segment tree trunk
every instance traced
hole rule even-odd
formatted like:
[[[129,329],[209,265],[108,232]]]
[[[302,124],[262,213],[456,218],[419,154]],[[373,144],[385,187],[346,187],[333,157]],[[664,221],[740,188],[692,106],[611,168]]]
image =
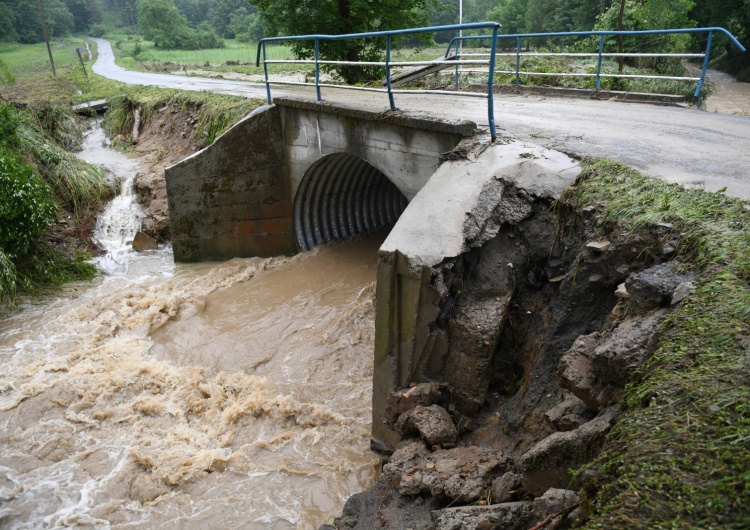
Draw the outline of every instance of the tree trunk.
[[[341,30],[341,34],[347,34],[352,33],[351,12],[350,0],[338,0],[338,8],[342,21]],[[361,70],[359,66],[347,65],[341,68],[340,72],[347,84],[355,84],[361,76]],[[346,51],[346,61],[355,62],[359,62],[359,49],[355,41],[345,41]]]

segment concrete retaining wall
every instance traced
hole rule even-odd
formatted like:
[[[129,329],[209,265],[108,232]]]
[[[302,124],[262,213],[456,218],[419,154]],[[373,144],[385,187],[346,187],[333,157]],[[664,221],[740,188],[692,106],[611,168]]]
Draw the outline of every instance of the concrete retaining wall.
[[[239,122],[207,148],[165,170],[175,262],[184,262],[228,259],[234,257],[267,256],[293,254],[295,250],[292,228],[292,204],[279,107],[265,106],[257,109]]]
[[[291,254],[297,251],[293,230],[293,202],[301,181],[313,164],[324,156],[335,153],[347,153],[367,161],[398,187],[408,200],[412,198],[431,176],[440,163],[441,154],[451,150],[463,138],[474,133],[477,124],[467,121],[446,121],[410,113],[371,110],[362,107],[323,103],[291,98],[279,98],[275,105],[261,107],[239,122],[207,148],[165,170],[175,262],[229,259],[233,257],[269,256]]]

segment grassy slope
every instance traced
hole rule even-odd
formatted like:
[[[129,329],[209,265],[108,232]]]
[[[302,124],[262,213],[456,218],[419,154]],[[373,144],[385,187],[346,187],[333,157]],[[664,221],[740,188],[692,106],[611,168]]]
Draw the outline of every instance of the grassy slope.
[[[606,161],[587,164],[582,177],[562,201],[579,208],[590,202],[605,204],[604,221],[646,228],[669,222],[682,242],[679,252],[683,261],[698,269],[697,292],[679,305],[665,325],[658,350],[628,386],[625,403],[627,409],[609,436],[603,452],[593,466],[600,472],[587,488],[586,528],[750,528],[750,320],[750,212],[746,203],[719,193],[702,193],[646,178],[624,166]]]
[[[46,61],[46,48],[42,45],[2,45],[0,56],[17,78],[14,84],[0,84],[0,96],[22,107],[32,107],[19,131],[24,147],[25,156],[36,165],[38,171],[55,189],[58,203],[66,209],[73,219],[69,225],[52,227],[47,239],[58,242],[67,238],[87,237],[86,233],[93,225],[93,215],[102,202],[111,196],[110,188],[102,183],[103,172],[97,167],[81,162],[64,149],[75,142],[59,142],[64,131],[60,124],[70,124],[70,104],[102,98],[110,99],[111,109],[107,121],[112,129],[125,133],[132,127],[133,109],[138,107],[146,120],[154,109],[167,105],[197,110],[198,122],[195,133],[198,138],[205,135],[208,143],[262,102],[238,97],[200,93],[190,93],[121,84],[92,74],[87,63],[88,78],[72,52],[72,46],[85,47],[80,41],[68,39],[54,42],[55,56],[58,76],[53,79],[49,64],[40,58],[40,52]],[[27,262],[17,264],[22,282],[5,294],[12,299],[16,291],[43,292],[66,281],[90,277],[92,270],[83,263],[84,255],[62,256],[47,244],[40,242],[35,255],[29,256]],[[67,50],[76,60],[66,61],[58,59],[59,50]],[[44,129],[56,131],[56,139],[44,133]],[[40,270],[56,273],[49,275],[35,274]],[[9,268],[0,263],[0,274]]]

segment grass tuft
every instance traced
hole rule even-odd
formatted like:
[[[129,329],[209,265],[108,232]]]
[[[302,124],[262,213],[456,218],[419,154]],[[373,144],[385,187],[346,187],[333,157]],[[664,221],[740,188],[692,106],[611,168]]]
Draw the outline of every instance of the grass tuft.
[[[750,213],[747,202],[716,193],[705,193],[650,179],[625,166],[609,161],[588,162],[575,185],[560,201],[576,211],[591,203],[603,204],[603,221],[637,228],[656,229],[658,223],[672,225],[672,236],[681,240],[680,259],[698,270],[695,293],[677,306],[665,324],[658,349],[628,384],[624,401],[625,411],[608,437],[604,450],[592,466],[600,471],[586,489],[584,528],[750,528],[750,393]]]

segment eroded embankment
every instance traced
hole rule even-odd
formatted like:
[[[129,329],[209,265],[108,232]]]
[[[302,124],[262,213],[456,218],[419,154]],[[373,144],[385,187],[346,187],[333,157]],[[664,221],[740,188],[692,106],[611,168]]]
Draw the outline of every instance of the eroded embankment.
[[[164,168],[174,164],[210,144],[240,118],[262,103],[258,100],[212,94],[186,95],[177,91],[157,90],[135,92],[129,95],[110,99],[110,108],[104,120],[105,129],[114,136],[113,145],[120,147],[129,147],[128,151],[136,155],[146,169],[135,176],[134,187],[139,202],[146,210],[141,230],[161,243],[171,239]],[[136,111],[141,120],[136,142],[133,136]]]
[[[562,527],[581,524],[593,527],[746,527],[750,446],[748,345],[750,328],[750,215],[746,204],[721,195],[690,191],[642,177],[626,167],[607,162],[588,164],[574,186],[557,202],[537,198],[506,183],[505,195],[526,205],[523,221],[503,224],[483,245],[435,267],[431,285],[439,295],[440,314],[429,332],[447,344],[441,380],[416,384],[391,394],[384,420],[403,440],[383,464],[383,475],[374,489],[349,500],[334,528],[399,528],[480,529]]]

